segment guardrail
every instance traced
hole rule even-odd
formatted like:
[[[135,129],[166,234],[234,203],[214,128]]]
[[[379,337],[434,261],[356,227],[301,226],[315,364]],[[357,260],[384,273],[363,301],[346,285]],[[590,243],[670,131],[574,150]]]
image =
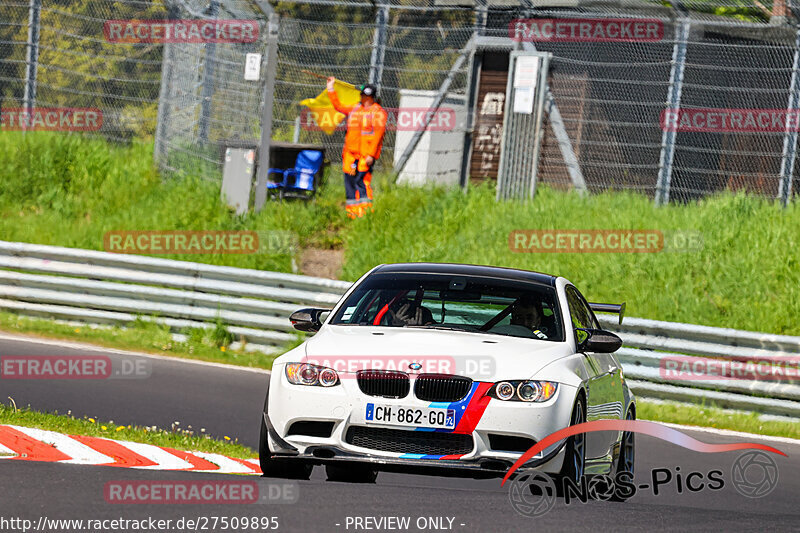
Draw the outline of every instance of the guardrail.
[[[276,348],[296,339],[286,317],[300,306],[333,306],[351,283],[312,277],[96,251],[0,241],[0,308],[24,314],[105,324],[127,325],[139,317],[166,325],[176,330],[188,328],[210,328],[218,320],[226,324],[233,335],[252,344]]]
[[[785,375],[782,379],[699,379],[689,368],[690,379],[674,379],[664,362],[668,361],[679,362],[698,360],[701,364],[701,372],[713,364],[737,362],[742,366],[750,362],[758,373],[760,363],[766,365],[763,369],[774,369],[776,364],[788,363],[795,373],[800,365],[800,337],[779,335],[722,328],[659,321],[630,317],[619,324],[616,316],[598,314],[602,326],[618,334],[623,340],[623,347],[615,353],[622,364],[630,385],[637,395],[697,403],[703,401],[724,407],[795,417],[800,416],[800,376]]]
[[[165,324],[176,331],[186,328],[209,328],[220,320],[236,338],[268,350],[275,350],[296,338],[286,317],[300,306],[332,306],[350,286],[348,282],[288,274],[210,265],[165,259],[41,245],[0,241],[0,309],[24,314],[92,323],[126,325],[139,318]],[[711,360],[771,362],[800,359],[800,337],[786,336],[628,317],[621,326],[614,315],[598,315],[603,327],[620,334],[625,344],[616,354],[623,365],[630,387],[640,396],[700,403],[704,401],[726,407],[794,417],[800,416],[800,379],[789,379],[778,382],[759,380],[702,380],[676,381],[665,377],[662,366],[666,356],[688,356]]]

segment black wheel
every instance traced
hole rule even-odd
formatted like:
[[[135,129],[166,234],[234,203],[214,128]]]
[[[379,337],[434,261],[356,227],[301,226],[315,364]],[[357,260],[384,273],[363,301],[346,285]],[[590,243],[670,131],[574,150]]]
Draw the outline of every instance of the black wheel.
[[[635,433],[631,432],[623,432],[622,439],[620,445],[620,450],[616,468],[616,475],[618,476],[622,473],[626,473],[627,481],[633,482],[635,462]],[[611,499],[614,501],[623,501],[627,500],[629,496],[621,496],[616,491]],[[635,413],[632,408],[626,415],[626,420],[635,420]]]
[[[585,470],[585,452],[586,440],[585,433],[581,433],[568,438],[565,447],[565,453],[564,462],[560,474],[561,481],[559,489],[563,488],[563,482],[565,478],[571,480],[576,486],[580,486]],[[575,403],[571,417],[570,427],[585,422],[586,418],[585,406],[583,397],[580,395]]]
[[[376,482],[378,471],[366,465],[360,464],[348,464],[334,465],[330,464],[325,466],[328,481],[333,481],[353,483],[364,483],[371,484]]]
[[[308,463],[292,459],[277,459],[272,457],[268,441],[266,424],[262,416],[259,450],[259,460],[261,469],[264,477],[286,478],[291,479],[308,480],[313,470],[313,465]]]

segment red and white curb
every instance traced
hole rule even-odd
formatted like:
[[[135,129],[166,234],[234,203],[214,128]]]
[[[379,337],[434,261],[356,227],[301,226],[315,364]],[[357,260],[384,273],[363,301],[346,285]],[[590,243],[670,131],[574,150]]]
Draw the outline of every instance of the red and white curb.
[[[99,437],[69,435],[33,428],[9,425],[0,425],[0,459],[55,462],[157,470],[191,471],[233,474],[262,474],[257,459],[241,459],[205,452],[188,452],[149,444],[121,441]]]

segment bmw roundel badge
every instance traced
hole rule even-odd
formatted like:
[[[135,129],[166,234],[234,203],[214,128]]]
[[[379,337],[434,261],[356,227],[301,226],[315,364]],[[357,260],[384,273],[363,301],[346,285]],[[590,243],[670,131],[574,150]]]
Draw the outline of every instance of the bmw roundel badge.
[[[409,364],[409,368],[412,370],[420,370],[422,367],[423,366],[419,363],[415,362]]]

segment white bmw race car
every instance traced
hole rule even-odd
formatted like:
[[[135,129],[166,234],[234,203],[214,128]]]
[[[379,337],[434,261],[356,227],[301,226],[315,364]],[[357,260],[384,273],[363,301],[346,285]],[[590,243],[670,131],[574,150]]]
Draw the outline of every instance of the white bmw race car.
[[[373,482],[379,470],[424,473],[462,474],[475,477],[502,476],[521,455],[546,436],[569,425],[600,419],[635,419],[635,401],[613,352],[621,346],[619,337],[601,329],[593,311],[619,313],[621,322],[625,305],[589,304],[571,282],[561,277],[507,268],[448,264],[414,263],[377,266],[353,285],[332,310],[303,309],[290,316],[295,329],[317,332],[313,337],[275,360],[261,424],[260,461],[265,476],[308,478],[314,465],[325,465],[329,480]],[[522,466],[579,481],[581,476],[633,470],[634,452],[633,434],[607,431],[579,434],[551,446]]]

